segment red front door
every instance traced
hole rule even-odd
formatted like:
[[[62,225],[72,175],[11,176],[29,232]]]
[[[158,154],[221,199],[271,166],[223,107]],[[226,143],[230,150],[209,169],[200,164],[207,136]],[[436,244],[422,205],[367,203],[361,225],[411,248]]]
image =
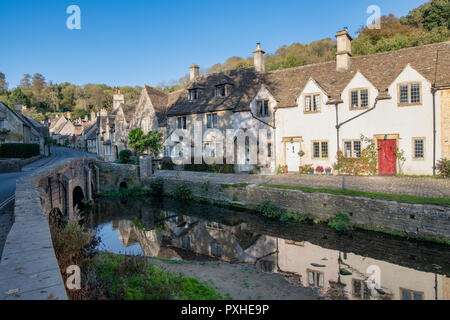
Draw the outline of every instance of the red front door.
[[[396,140],[378,140],[378,149],[379,149],[378,153],[379,175],[396,175]]]

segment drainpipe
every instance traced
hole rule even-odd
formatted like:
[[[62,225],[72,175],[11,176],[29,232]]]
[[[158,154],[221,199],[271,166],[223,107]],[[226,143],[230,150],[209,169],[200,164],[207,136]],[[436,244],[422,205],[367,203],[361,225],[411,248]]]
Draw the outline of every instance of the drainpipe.
[[[340,128],[339,123],[338,106],[338,103],[335,104],[336,121],[337,137],[337,149],[338,153],[340,150],[340,146],[339,142],[340,138],[339,131]]]
[[[380,99],[378,98],[376,98],[374,105],[374,106],[359,114],[341,123],[336,125],[336,129],[339,130],[343,125],[356,119],[369,112],[374,110],[375,109],[377,104]]]
[[[436,94],[437,90],[434,84],[433,85],[431,89],[431,92],[433,96],[433,176],[436,176],[436,130]]]

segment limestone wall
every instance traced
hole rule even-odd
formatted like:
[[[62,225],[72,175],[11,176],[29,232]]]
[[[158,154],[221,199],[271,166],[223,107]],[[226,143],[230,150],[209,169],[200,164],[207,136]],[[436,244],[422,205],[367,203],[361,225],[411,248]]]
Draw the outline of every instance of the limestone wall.
[[[140,185],[139,176],[139,167],[136,165],[126,165],[107,162],[97,162],[99,169],[99,176],[100,192],[111,191],[119,189],[122,182],[126,183],[128,188],[134,186]]]
[[[358,197],[343,196],[320,193],[305,193],[301,191],[270,188],[253,185],[243,188],[224,187],[210,182],[206,188],[197,182],[184,181],[181,176],[177,178],[164,179],[164,192],[168,195],[174,194],[179,183],[183,183],[190,188],[194,196],[207,198],[220,201],[235,202],[250,206],[257,206],[268,200],[281,208],[323,219],[332,219],[337,212],[347,214],[353,224],[380,228],[409,233],[450,239],[450,208],[431,205],[422,205],[402,203]]]

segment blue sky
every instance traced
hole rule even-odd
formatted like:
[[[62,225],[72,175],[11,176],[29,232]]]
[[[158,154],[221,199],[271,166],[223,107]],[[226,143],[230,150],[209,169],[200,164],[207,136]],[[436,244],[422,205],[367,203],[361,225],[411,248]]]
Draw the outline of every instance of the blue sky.
[[[42,73],[47,79],[58,83],[66,81],[80,85],[88,83],[105,83],[112,86],[148,84],[154,86],[163,81],[175,80],[187,74],[190,65],[196,63],[205,69],[232,56],[249,57],[258,41],[266,52],[272,53],[282,45],[296,42],[305,43],[334,36],[335,32],[347,26],[353,35],[366,21],[369,15],[365,12],[368,6],[374,4],[379,5],[382,14],[392,13],[399,17],[427,1],[423,0],[351,0],[333,1],[269,0],[73,0],[2,0],[0,6],[0,33],[3,46],[0,52],[0,72],[5,73],[10,88],[17,86],[24,73]],[[66,8],[73,3],[81,8],[81,30],[69,30],[66,26],[67,15]]]

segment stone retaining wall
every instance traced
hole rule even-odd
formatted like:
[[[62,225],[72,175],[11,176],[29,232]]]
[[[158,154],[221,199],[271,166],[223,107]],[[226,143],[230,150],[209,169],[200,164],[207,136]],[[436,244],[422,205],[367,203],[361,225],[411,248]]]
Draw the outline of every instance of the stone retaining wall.
[[[24,166],[25,166],[42,158],[43,156],[39,155],[39,156],[32,157],[27,159],[4,159],[0,160],[0,173],[20,172]]]
[[[268,200],[281,208],[323,219],[332,219],[336,213],[346,213],[350,218],[351,223],[362,226],[368,226],[415,234],[450,239],[450,208],[432,205],[422,205],[402,203],[358,197],[354,197],[319,193],[305,193],[301,191],[263,187],[256,185],[250,185],[245,188],[223,187],[216,183],[207,183],[202,187],[202,183],[183,180],[181,176],[177,178],[164,178],[164,191],[166,195],[174,194],[179,183],[183,183],[191,190],[194,196],[206,198],[220,201],[233,202],[249,206],[257,206]]]
[[[121,182],[126,182],[128,188],[129,187],[136,186],[140,185],[139,174],[139,167],[136,165],[127,165],[119,164],[108,162],[96,162],[99,168],[99,178],[100,192],[119,190]]]

